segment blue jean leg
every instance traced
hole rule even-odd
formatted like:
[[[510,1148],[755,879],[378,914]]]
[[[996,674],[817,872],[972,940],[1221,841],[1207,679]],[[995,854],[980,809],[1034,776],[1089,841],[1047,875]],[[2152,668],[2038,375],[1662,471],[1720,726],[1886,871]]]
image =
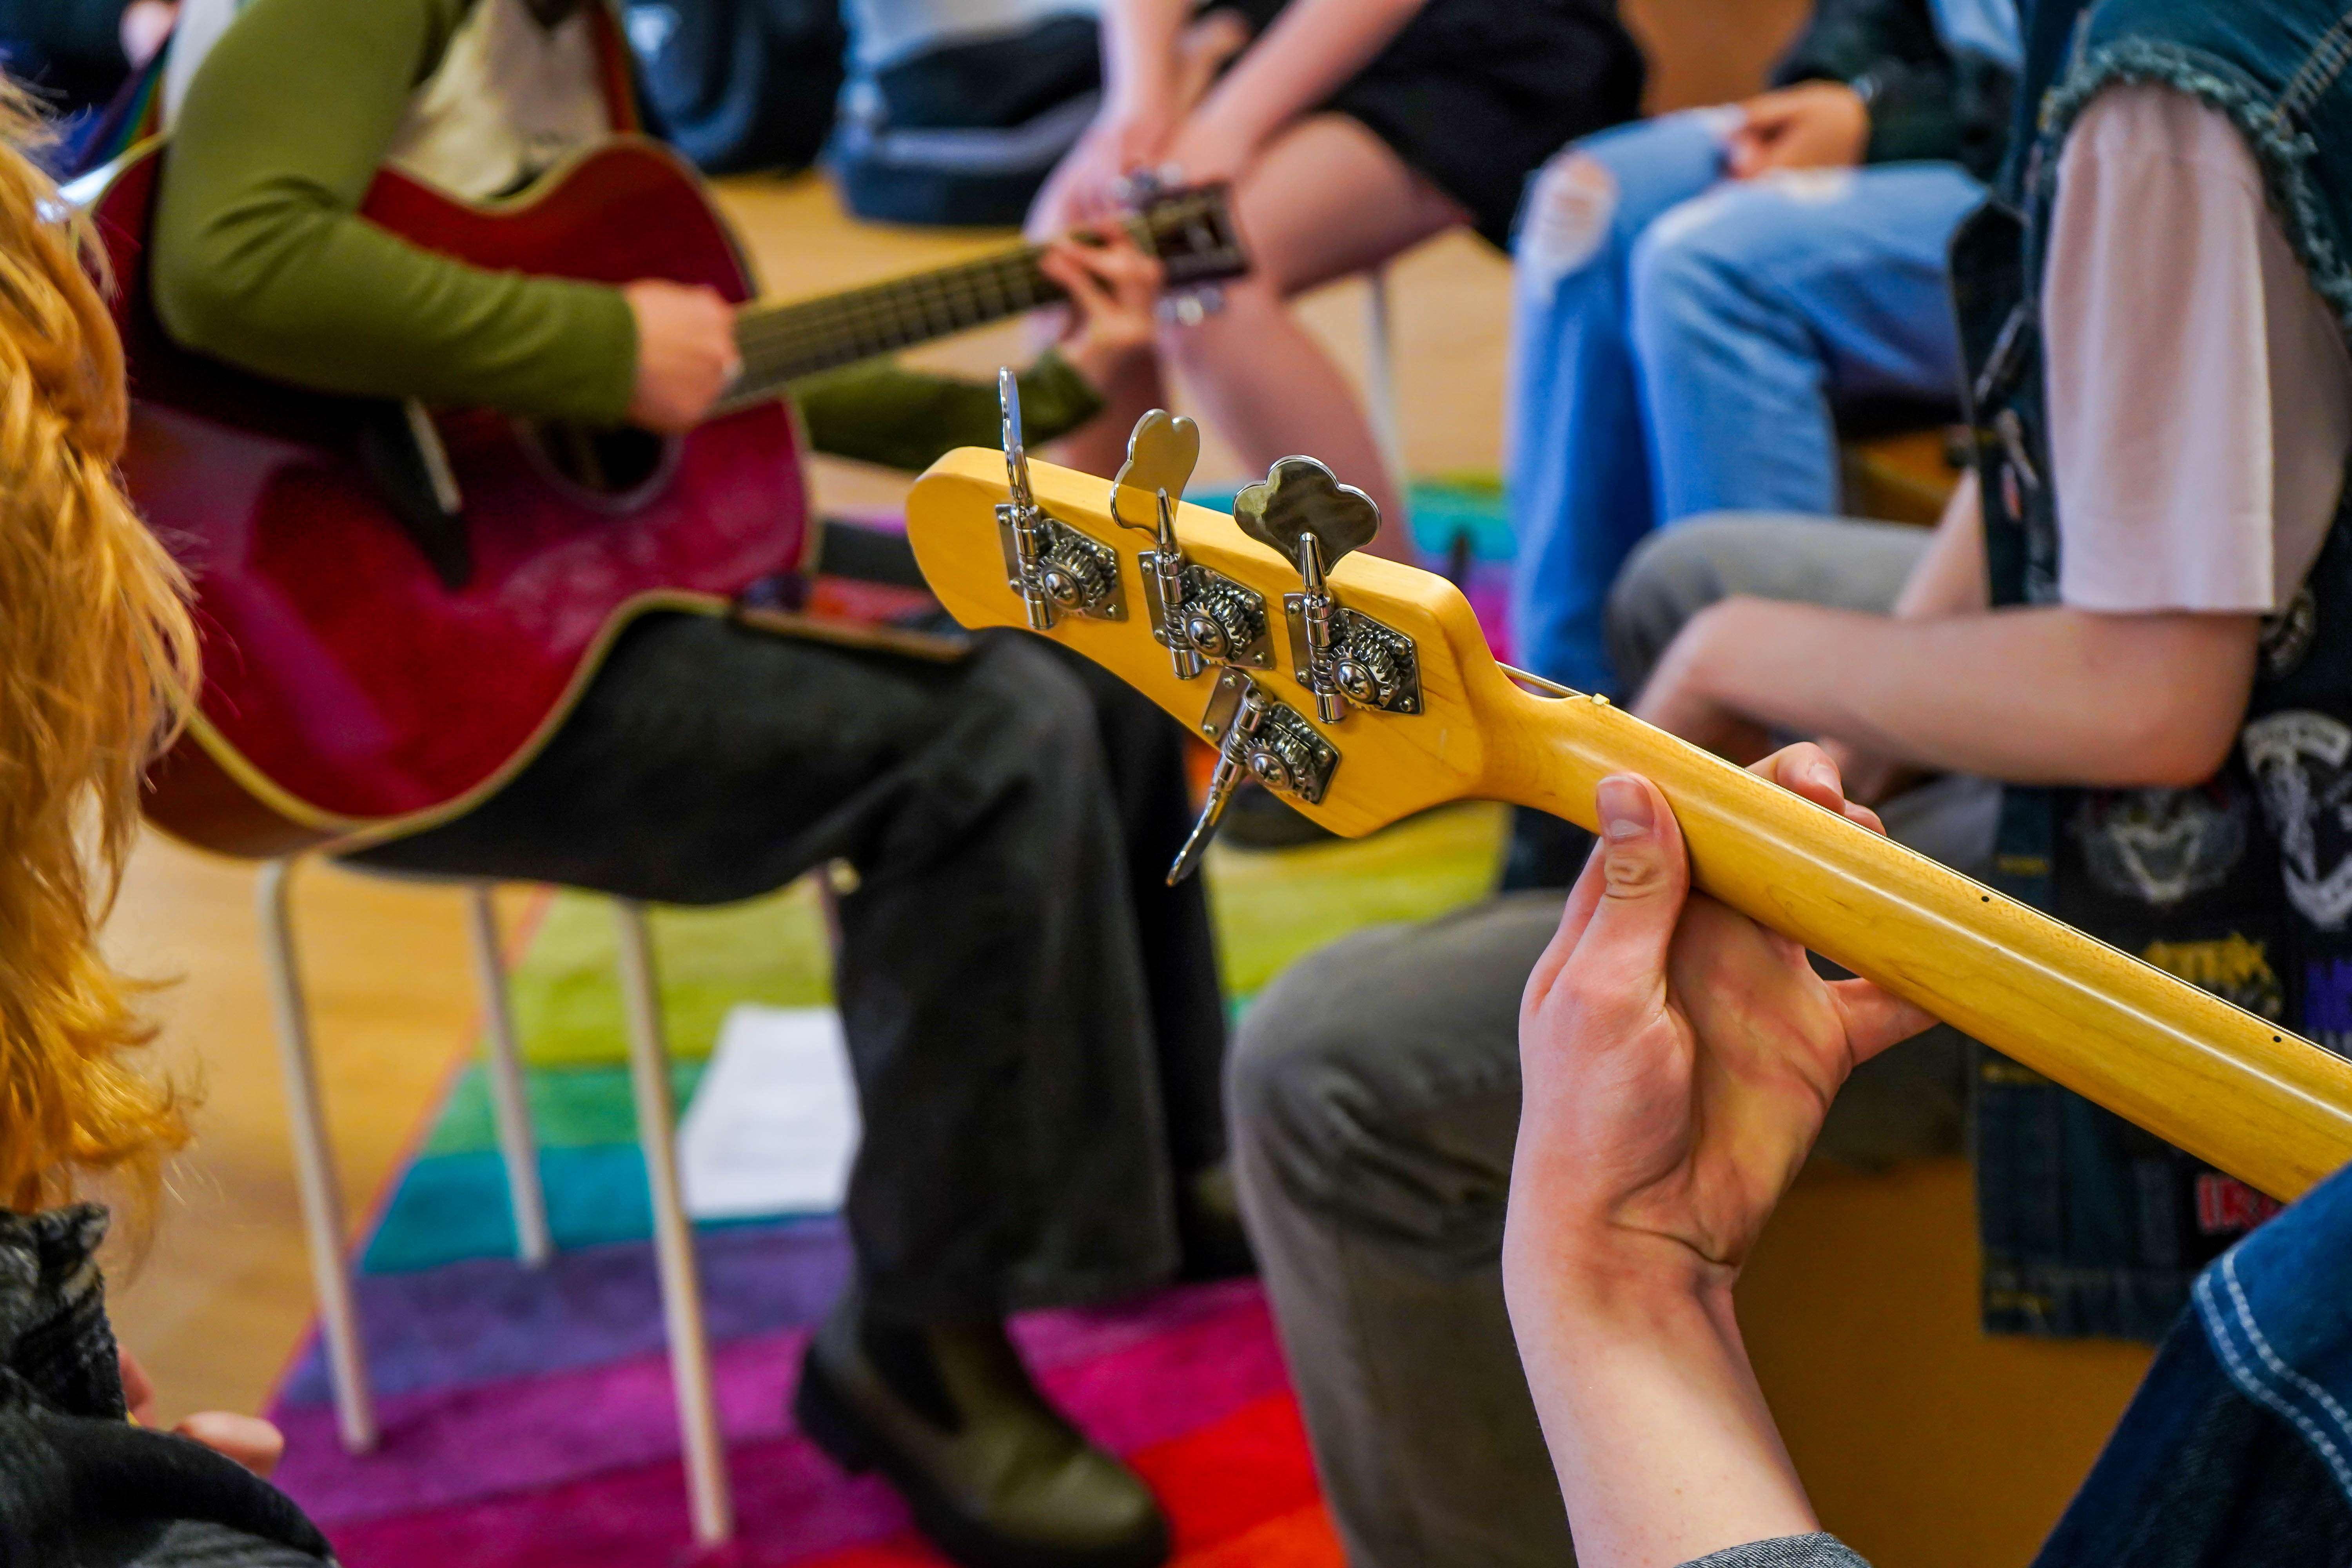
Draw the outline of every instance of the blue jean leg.
[[[1983,188],[1955,164],[1911,163],[1847,171],[1801,171],[1718,187],[1655,220],[1637,243],[1632,263],[1632,335],[1647,415],[1656,514],[1660,523],[1724,508],[1831,514],[1840,502],[1832,397],[1889,393],[1925,397],[1956,393],[1960,371],[1945,253],[1953,229],[1983,198]]]
[[[1609,689],[1601,620],[1607,589],[1625,554],[1650,527],[1653,510],[1636,373],[1628,330],[1629,268],[1636,240],[1656,216],[1706,189],[1720,176],[1722,115],[1698,110],[1616,130],[1575,143],[1554,158],[1532,181],[1517,238],[1507,447],[1510,503],[1518,542],[1511,609],[1518,659],[1538,673],[1584,689]]]

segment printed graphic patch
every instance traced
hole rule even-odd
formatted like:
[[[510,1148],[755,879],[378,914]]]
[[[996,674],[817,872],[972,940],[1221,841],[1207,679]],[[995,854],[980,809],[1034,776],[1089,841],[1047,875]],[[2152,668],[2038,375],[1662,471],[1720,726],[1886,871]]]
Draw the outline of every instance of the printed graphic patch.
[[[2279,840],[2288,901],[2312,924],[2323,930],[2339,929],[2352,911],[2352,771],[2346,764],[2352,752],[2352,728],[2329,714],[2289,710],[2248,723],[2241,738],[2272,829]]]
[[[2266,675],[2274,679],[2284,677],[2301,666],[2317,634],[2316,598],[2305,584],[2284,609],[2263,620],[2260,647]]]
[[[2200,1234],[2208,1237],[2242,1234],[2251,1231],[2283,1210],[2283,1205],[2234,1178],[2207,1171],[2195,1176],[2194,1190],[2197,1221]]]
[[[2248,1011],[2272,1020],[2284,1018],[2285,1001],[2283,985],[2267,959],[2264,944],[2233,933],[2217,941],[2152,943],[2141,955],[2144,961]]]
[[[2085,794],[2074,822],[2092,879],[2105,891],[2163,908],[2223,883],[2244,853],[2248,826],[2247,804],[2230,792],[2209,785],[2191,789],[2157,789]]]

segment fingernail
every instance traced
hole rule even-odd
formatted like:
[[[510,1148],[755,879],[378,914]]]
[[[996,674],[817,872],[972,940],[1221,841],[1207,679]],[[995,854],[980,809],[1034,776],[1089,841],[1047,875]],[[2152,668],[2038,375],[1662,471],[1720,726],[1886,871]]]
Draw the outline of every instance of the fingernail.
[[[1612,841],[1627,841],[1651,833],[1655,824],[1648,792],[1633,777],[1614,775],[1601,781],[1597,790],[1597,805],[1606,837]]]
[[[1809,768],[1807,775],[1811,782],[1826,789],[1838,790],[1842,788],[1841,781],[1835,768],[1827,762],[1817,762]]]

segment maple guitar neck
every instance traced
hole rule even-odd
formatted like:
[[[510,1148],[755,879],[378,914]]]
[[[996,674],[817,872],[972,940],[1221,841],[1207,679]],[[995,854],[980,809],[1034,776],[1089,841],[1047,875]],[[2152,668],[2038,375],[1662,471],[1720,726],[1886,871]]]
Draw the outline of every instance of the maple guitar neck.
[[[1534,694],[1494,660],[1475,616],[1457,589],[1436,575],[1358,552],[1329,574],[1339,602],[1412,640],[1420,691],[1412,712],[1348,711],[1337,725],[1318,724],[1284,647],[1242,678],[1294,712],[1333,753],[1328,786],[1314,802],[1287,796],[1296,810],[1351,837],[1450,800],[1487,798],[1534,807],[1596,830],[1595,789],[1602,776],[1630,771],[1654,780],[1676,813],[1698,889],[1927,1010],[2005,1055],[2278,1198],[2291,1199],[2352,1159],[2352,1062],[1591,697]],[[970,447],[944,456],[918,484],[908,505],[908,532],[925,574],[945,606],[968,626],[1025,624],[993,510],[1008,497],[1003,455]],[[1144,613],[1118,619],[1060,615],[1045,635],[1102,664],[1195,731],[1217,738],[1211,679],[1178,676]],[[1186,503],[1175,517],[1187,561],[1279,603],[1300,586],[1297,572],[1219,512]],[[1105,480],[1033,461],[1034,497],[1047,516],[1110,549],[1139,584],[1150,539],[1112,521]],[[1150,496],[1128,490],[1129,515],[1150,516]]]
[[[2289,1032],[1589,697],[1543,700],[1500,680],[1472,698],[1485,725],[1489,763],[1482,794],[1549,812],[1597,831],[1593,793],[1601,778],[1622,771],[1650,776],[1669,798],[1688,847],[1696,888],[1911,1001],[2011,1058],[2266,1192],[2289,1200],[2352,1159],[2352,1064]]]
[[[945,337],[1060,301],[1066,294],[1038,265],[1044,247],[1025,247],[984,256],[966,263],[805,301],[747,307],[738,312],[736,334],[744,370],[719,405],[721,413],[777,395],[793,382],[818,373]],[[1152,234],[1141,219],[1125,225],[1139,244],[1150,248]]]

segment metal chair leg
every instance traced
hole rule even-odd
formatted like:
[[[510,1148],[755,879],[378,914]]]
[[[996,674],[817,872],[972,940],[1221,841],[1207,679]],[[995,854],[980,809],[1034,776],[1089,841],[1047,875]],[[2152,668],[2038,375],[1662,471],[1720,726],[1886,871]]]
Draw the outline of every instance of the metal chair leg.
[[[263,952],[275,1007],[281,1062],[287,1087],[299,1188],[341,1437],[347,1450],[362,1454],[375,1447],[379,1434],[353,1289],[345,1256],[342,1201],[329,1142],[293,938],[288,885],[293,860],[278,858],[262,866],[257,890]]]
[[[515,1031],[490,884],[478,881],[468,887],[469,925],[475,959],[481,987],[488,1040],[487,1072],[499,1146],[506,1170],[520,1258],[526,1267],[536,1268],[547,1262],[553,1249],[527,1095],[526,1081]]]
[[[1366,275],[1369,287],[1367,308],[1368,416],[1377,445],[1393,480],[1402,488],[1406,477],[1393,359],[1391,300],[1388,270],[1385,266],[1374,268]]]
[[[690,1225],[685,1213],[675,1148],[675,1115],[665,1037],[645,908],[632,900],[614,900],[620,968],[627,1016],[630,1060],[638,1130],[652,1193],[656,1256],[696,1542],[706,1546],[727,1542],[733,1534],[733,1510],[720,1434]]]

